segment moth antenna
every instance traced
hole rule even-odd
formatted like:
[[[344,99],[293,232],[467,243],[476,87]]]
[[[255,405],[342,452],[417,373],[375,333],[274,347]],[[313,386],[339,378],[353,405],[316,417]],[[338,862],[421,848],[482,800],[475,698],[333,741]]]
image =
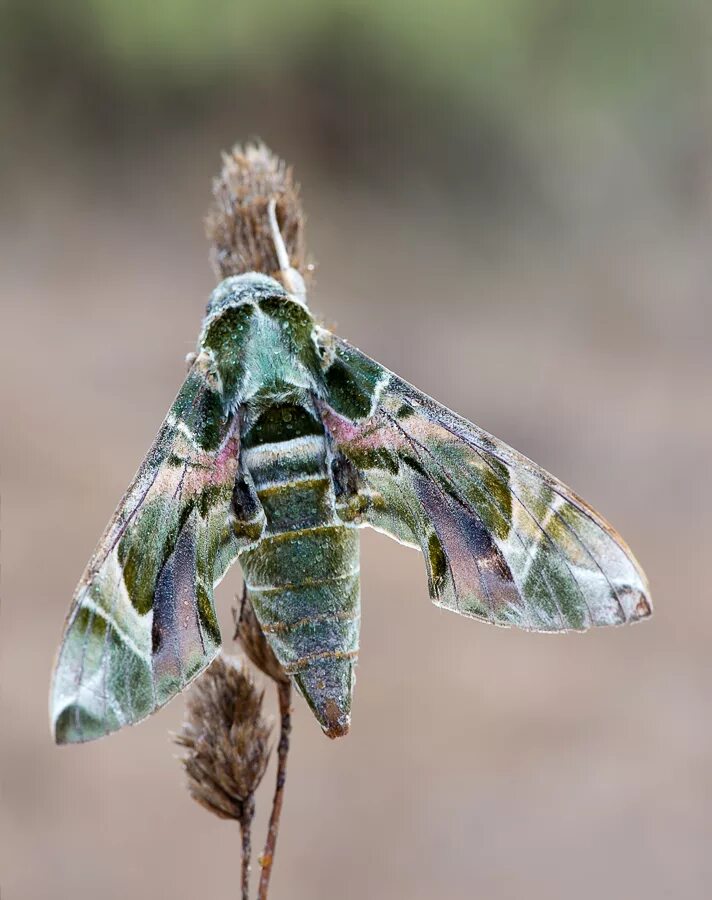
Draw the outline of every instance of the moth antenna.
[[[268,207],[268,212],[272,237],[284,284],[288,291],[295,296],[298,301],[306,305],[306,287],[300,272],[291,267],[289,258],[282,235],[279,228],[276,215],[276,199],[271,197]]]

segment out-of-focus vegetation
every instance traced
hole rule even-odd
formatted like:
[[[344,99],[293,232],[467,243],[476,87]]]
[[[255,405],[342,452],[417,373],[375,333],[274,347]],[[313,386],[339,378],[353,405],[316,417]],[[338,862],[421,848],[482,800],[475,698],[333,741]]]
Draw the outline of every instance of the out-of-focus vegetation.
[[[370,75],[369,63],[388,71],[396,84],[414,91],[439,89],[465,97],[475,95],[506,107],[520,106],[532,90],[549,90],[569,102],[624,101],[640,91],[659,100],[659,89],[699,76],[705,32],[712,24],[710,6],[693,0],[601,0],[597,4],[582,0],[451,0],[438,4],[416,0],[374,0],[358,3],[329,4],[321,0],[304,0],[291,4],[265,0],[237,3],[232,0],[157,0],[151,3],[110,0],[69,0],[60,4],[47,0],[4,0],[3,54],[21,71],[53,63],[44,54],[65,54],[53,62],[88,67],[93,65],[125,91],[158,92],[176,87],[204,89],[232,79],[242,68],[266,74],[303,65],[310,54],[335,57],[349,47],[367,87]]]
[[[702,100],[710,80],[712,4],[691,0],[450,0],[436,4],[422,0],[366,0],[356,3],[207,0],[155,0],[151,3],[113,0],[5,0],[0,7],[0,46],[5,72],[0,93],[6,121],[22,123],[21,131],[35,135],[50,127],[55,136],[65,128],[89,140],[99,136],[143,139],[156,119],[190,127],[231,111],[234,115],[266,105],[301,129],[305,139],[322,143],[325,155],[361,158],[386,150],[437,173],[446,184],[453,159],[468,162],[487,176],[482,181],[516,178],[517,169],[560,154],[596,155],[601,132],[623,134],[625,143],[644,145],[665,163],[688,153],[683,135],[698,134],[706,111]]]

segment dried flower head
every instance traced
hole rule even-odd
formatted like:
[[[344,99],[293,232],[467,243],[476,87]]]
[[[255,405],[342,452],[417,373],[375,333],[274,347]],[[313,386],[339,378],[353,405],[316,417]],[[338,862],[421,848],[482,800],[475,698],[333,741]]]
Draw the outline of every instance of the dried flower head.
[[[270,728],[262,715],[263,692],[257,690],[253,681],[239,664],[221,654],[193,686],[188,698],[185,721],[174,741],[187,750],[182,760],[186,772],[189,791],[194,799],[217,816],[236,820],[243,825],[249,824],[254,808],[253,796],[265,772],[269,757],[268,743]]]
[[[271,199],[276,200],[276,217],[292,267],[306,277],[309,267],[305,264],[304,219],[298,187],[293,180],[292,169],[260,142],[243,146],[236,145],[230,153],[224,153],[221,173],[213,182],[213,204],[206,219],[206,231],[211,244],[211,259],[218,278],[223,278],[249,271],[259,271],[280,279],[280,268],[269,221],[268,206]]]

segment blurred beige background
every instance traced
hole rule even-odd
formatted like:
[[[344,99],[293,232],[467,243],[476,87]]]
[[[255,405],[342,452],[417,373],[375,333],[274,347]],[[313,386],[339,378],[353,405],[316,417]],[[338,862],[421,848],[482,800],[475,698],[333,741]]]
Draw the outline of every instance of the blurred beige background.
[[[704,898],[712,891],[712,653],[712,591],[709,585],[712,424],[712,171],[710,7],[692,2],[489,0],[471,4],[370,3],[338,8],[315,0],[286,11],[276,3],[158,2],[149,9],[106,0],[61,4],[7,0],[0,9],[2,146],[0,150],[0,285],[2,300],[2,606],[0,612],[0,888],[3,898],[236,897],[239,856],[237,829],[211,817],[188,798],[168,735],[182,719],[182,698],[139,727],[92,745],[58,750],[51,745],[46,710],[50,669],[71,594],[97,539],[150,442],[183,376],[183,355],[192,348],[212,279],[201,225],[220,148],[257,133],[294,164],[304,190],[310,248],[319,265],[311,307],[358,346],[559,475],[611,519],[631,544],[649,574],[657,613],[649,624],[607,632],[551,637],[491,629],[432,608],[421,558],[375,533],[363,534],[363,634],[351,736],[327,742],[298,698],[273,898],[488,898]],[[241,579],[236,568],[217,593],[226,638],[231,634],[230,605]],[[272,771],[262,787],[259,843],[272,789]]]

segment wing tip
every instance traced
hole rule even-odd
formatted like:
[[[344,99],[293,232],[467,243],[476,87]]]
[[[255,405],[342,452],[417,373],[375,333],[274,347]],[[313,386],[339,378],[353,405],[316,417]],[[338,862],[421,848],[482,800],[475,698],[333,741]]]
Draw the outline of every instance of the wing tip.
[[[56,714],[51,715],[51,730],[55,745],[60,746],[87,743],[102,738],[121,727],[119,723],[107,726],[106,720],[103,721],[93,716],[79,704],[74,702],[67,705]]]
[[[653,604],[649,593],[641,591],[635,605],[631,617],[627,620],[633,624],[650,618],[653,614]]]

